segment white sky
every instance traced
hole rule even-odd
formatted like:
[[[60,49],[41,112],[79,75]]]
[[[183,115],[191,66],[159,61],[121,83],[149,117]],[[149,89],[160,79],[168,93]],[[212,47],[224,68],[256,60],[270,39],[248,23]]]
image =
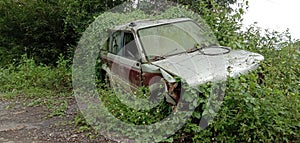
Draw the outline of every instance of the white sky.
[[[285,31],[288,27],[293,38],[298,39],[300,39],[300,0],[249,0],[249,8],[245,15],[244,16],[244,20],[243,24],[246,26],[255,23],[253,22],[258,22],[258,26],[263,28],[265,29],[269,29],[279,31]]]

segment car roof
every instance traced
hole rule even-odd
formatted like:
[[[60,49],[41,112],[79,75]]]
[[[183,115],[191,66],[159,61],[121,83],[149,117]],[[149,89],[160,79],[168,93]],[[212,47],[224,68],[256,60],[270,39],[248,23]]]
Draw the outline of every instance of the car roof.
[[[189,21],[192,19],[188,18],[177,18],[173,19],[166,19],[156,20],[146,19],[133,21],[122,25],[117,26],[112,29],[109,29],[113,31],[122,30],[132,30],[137,31],[137,30],[149,27],[151,27],[164,24],[180,22],[185,21]]]

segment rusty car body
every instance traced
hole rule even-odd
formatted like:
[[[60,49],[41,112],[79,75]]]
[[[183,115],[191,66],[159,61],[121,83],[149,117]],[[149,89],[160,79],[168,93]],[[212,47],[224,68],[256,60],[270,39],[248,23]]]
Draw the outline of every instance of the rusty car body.
[[[205,38],[205,34],[200,26],[190,18],[177,18],[175,19],[153,20],[143,20],[130,22],[123,25],[117,26],[109,31],[109,37],[101,50],[101,60],[102,66],[101,71],[104,77],[118,82],[122,85],[124,89],[137,89],[143,86],[149,87],[154,90],[157,88],[157,83],[163,82],[166,94],[165,100],[174,106],[178,102],[180,89],[180,84],[176,78],[184,79],[188,85],[193,87],[214,80],[218,80],[217,76],[225,77],[230,76],[232,77],[244,74],[251,70],[255,70],[258,66],[260,61],[264,60],[263,56],[259,54],[243,50],[233,50],[230,48],[216,45]]]

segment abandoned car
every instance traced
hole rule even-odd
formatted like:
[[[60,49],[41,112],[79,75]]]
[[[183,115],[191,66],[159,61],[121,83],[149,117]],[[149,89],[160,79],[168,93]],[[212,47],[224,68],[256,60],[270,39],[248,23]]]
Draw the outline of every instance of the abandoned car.
[[[155,90],[157,83],[164,83],[165,100],[169,103],[175,106],[178,101],[180,94],[180,83],[178,83],[178,78],[184,80],[190,86],[196,86],[211,81],[220,79],[217,77],[234,77],[246,73],[251,70],[255,70],[258,66],[260,61],[264,60],[263,56],[259,54],[243,50],[233,50],[227,47],[219,46],[209,40],[209,35],[195,22],[191,19],[187,18],[177,18],[175,19],[153,20],[146,20],[134,21],[123,25],[117,26],[113,29],[109,30],[109,36],[106,42],[100,51],[101,57],[101,72],[105,80],[119,82],[125,90],[134,90],[140,87],[150,87],[150,90]]]

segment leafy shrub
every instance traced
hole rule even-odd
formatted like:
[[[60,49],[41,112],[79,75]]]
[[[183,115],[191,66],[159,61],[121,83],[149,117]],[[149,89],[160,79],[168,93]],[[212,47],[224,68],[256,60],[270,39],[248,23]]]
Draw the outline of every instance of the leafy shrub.
[[[71,73],[70,69],[67,65],[68,61],[64,60],[62,55],[57,63],[57,68],[53,68],[46,66],[42,64],[37,65],[33,59],[29,59],[24,55],[21,62],[17,66],[13,64],[8,65],[8,68],[1,68],[0,75],[0,92],[3,92],[9,95],[17,96],[18,95],[31,98],[37,96],[54,95],[62,93],[70,93],[72,88],[71,85]]]
[[[1,16],[0,30],[1,34],[0,39],[1,45],[5,48],[8,53],[3,53],[3,56],[7,58],[5,55],[12,52],[17,53],[13,55],[18,62],[21,58],[21,55],[26,54],[30,57],[35,59],[36,62],[50,63],[53,61],[57,60],[59,53],[65,53],[62,51],[67,51],[66,47],[63,46],[66,40],[63,31],[63,9],[61,9],[62,6],[55,2],[47,1],[24,0],[20,1],[7,0],[3,0],[0,4]]]
[[[234,79],[229,79],[227,84],[228,86],[222,107],[218,115],[213,124],[204,130],[200,130],[195,123],[189,122],[183,132],[184,134],[188,134],[195,141],[201,141],[210,142],[214,141],[219,142],[288,142],[299,142],[300,138],[300,126],[299,121],[300,115],[299,111],[300,107],[299,105],[300,101],[299,72],[300,67],[299,60],[299,46],[292,45],[279,50],[263,49],[265,58],[258,70]]]
[[[1,48],[0,52],[1,60],[0,65],[4,65],[21,60],[21,55],[26,54],[29,58],[33,58],[38,63],[43,63],[49,65],[55,65],[56,61],[60,54],[64,55],[67,60],[72,58],[74,49],[81,34],[94,19],[94,16],[124,1],[121,0],[116,0],[104,3],[103,1],[95,0],[90,1],[80,0],[22,0],[18,1],[12,0],[2,0],[0,3],[0,42]]]

